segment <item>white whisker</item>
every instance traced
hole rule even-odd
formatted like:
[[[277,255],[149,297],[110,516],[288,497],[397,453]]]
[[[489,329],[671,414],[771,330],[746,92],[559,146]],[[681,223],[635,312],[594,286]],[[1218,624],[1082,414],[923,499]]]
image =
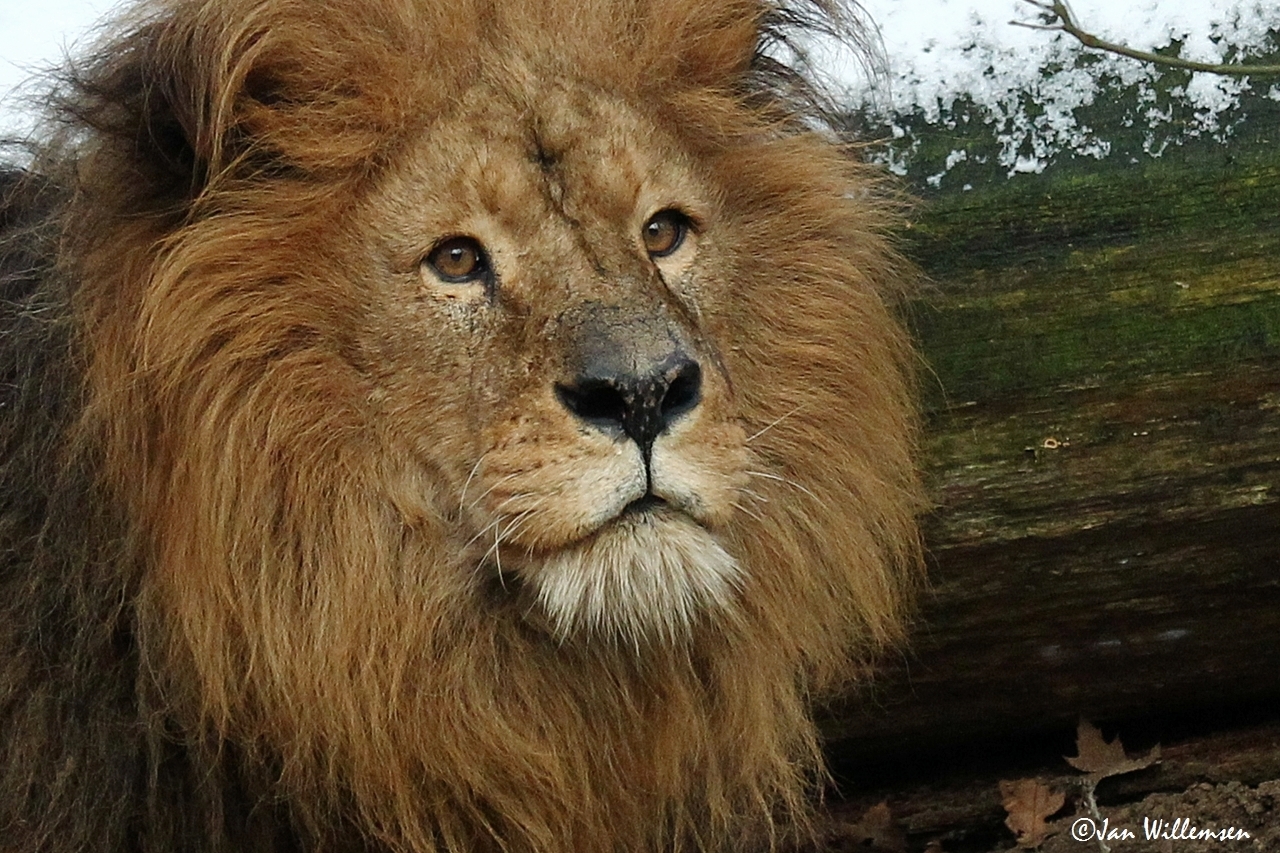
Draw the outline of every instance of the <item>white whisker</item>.
[[[459,515],[463,512],[466,507],[466,494],[470,484],[477,473],[487,453],[481,455],[477,460],[467,477],[461,490],[459,502]]]
[[[528,521],[533,515],[541,503],[539,500],[532,506],[522,511],[514,517],[500,535],[500,540],[505,540],[511,538],[511,536],[523,529]]]
[[[800,404],[788,412],[767,425],[746,439],[746,443],[750,443],[801,410],[805,404]]]
[[[494,543],[484,557],[480,558],[482,566],[489,552],[494,555],[495,568],[500,585],[505,589],[504,577],[501,565],[500,553],[501,533],[495,527],[495,534]]]
[[[755,476],[780,482],[791,486],[813,498],[821,503],[821,500],[811,491],[802,485],[792,480],[782,476],[765,472],[753,471],[745,471],[748,475]]]
[[[527,508],[508,520],[499,518],[484,529],[494,529],[494,539],[493,543],[480,558],[478,569],[492,556],[494,559],[496,568],[501,576],[500,553],[500,548],[503,542],[513,534],[521,529],[537,510],[542,501],[538,500],[533,506]],[[506,526],[500,527],[505,520]]]
[[[503,523],[503,519],[501,515],[501,510],[514,501],[529,498],[533,493],[518,493],[503,500],[496,509],[499,514],[494,520],[487,524],[482,528],[470,539],[463,546],[464,549],[475,543],[483,535],[492,528]],[[542,501],[538,500],[531,509],[537,507]]]
[[[492,485],[477,497],[468,507],[468,509],[473,509],[486,497],[490,494],[498,487],[504,483],[516,477],[518,474],[513,473],[504,476],[495,481]]]
[[[475,543],[486,533],[492,528],[501,523],[502,519],[498,518],[483,527],[464,544],[462,550],[465,550]]]

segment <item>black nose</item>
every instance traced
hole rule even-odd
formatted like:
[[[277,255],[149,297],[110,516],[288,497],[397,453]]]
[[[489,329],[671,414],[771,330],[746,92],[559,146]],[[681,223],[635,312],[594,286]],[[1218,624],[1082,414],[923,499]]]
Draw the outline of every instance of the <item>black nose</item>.
[[[675,420],[697,406],[701,398],[701,370],[697,362],[681,352],[674,352],[660,363],[637,369],[636,365],[620,369],[615,359],[604,359],[586,369],[571,382],[556,384],[556,392],[566,408],[583,421],[603,429],[620,429],[639,446],[647,458],[654,442]]]

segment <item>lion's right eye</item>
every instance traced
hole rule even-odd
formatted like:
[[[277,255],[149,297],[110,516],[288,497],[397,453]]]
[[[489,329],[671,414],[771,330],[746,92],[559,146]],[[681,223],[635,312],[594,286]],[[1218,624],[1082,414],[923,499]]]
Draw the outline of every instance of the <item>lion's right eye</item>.
[[[443,280],[450,283],[462,283],[476,281],[483,277],[488,271],[488,261],[485,253],[479,242],[469,237],[459,236],[449,238],[436,245],[428,254],[424,260],[424,264]]]
[[[645,224],[642,230],[642,236],[645,248],[651,258],[655,259],[664,258],[675,253],[683,243],[689,229],[689,220],[686,215],[676,209],[666,209],[654,214]]]

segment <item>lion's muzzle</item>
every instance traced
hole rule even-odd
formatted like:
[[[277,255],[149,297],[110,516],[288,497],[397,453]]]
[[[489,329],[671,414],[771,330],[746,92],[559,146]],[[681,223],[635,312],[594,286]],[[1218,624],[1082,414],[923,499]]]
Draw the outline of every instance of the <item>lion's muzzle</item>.
[[[702,399],[702,371],[680,326],[660,315],[640,314],[618,306],[591,306],[567,324],[572,332],[572,379],[556,383],[557,397],[574,416],[599,430],[629,437],[641,450],[648,465],[655,440],[678,419],[695,408]]]

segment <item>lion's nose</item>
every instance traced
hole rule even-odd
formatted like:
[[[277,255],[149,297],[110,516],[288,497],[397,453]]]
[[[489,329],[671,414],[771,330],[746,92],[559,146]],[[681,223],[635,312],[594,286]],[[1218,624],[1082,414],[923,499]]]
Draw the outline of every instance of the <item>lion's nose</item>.
[[[637,443],[647,459],[656,439],[677,419],[697,406],[701,398],[701,369],[696,361],[681,352],[675,352],[658,364],[642,369],[619,369],[607,359],[595,365],[591,365],[571,382],[556,384],[557,395],[566,408],[583,421],[603,429],[619,429]]]

